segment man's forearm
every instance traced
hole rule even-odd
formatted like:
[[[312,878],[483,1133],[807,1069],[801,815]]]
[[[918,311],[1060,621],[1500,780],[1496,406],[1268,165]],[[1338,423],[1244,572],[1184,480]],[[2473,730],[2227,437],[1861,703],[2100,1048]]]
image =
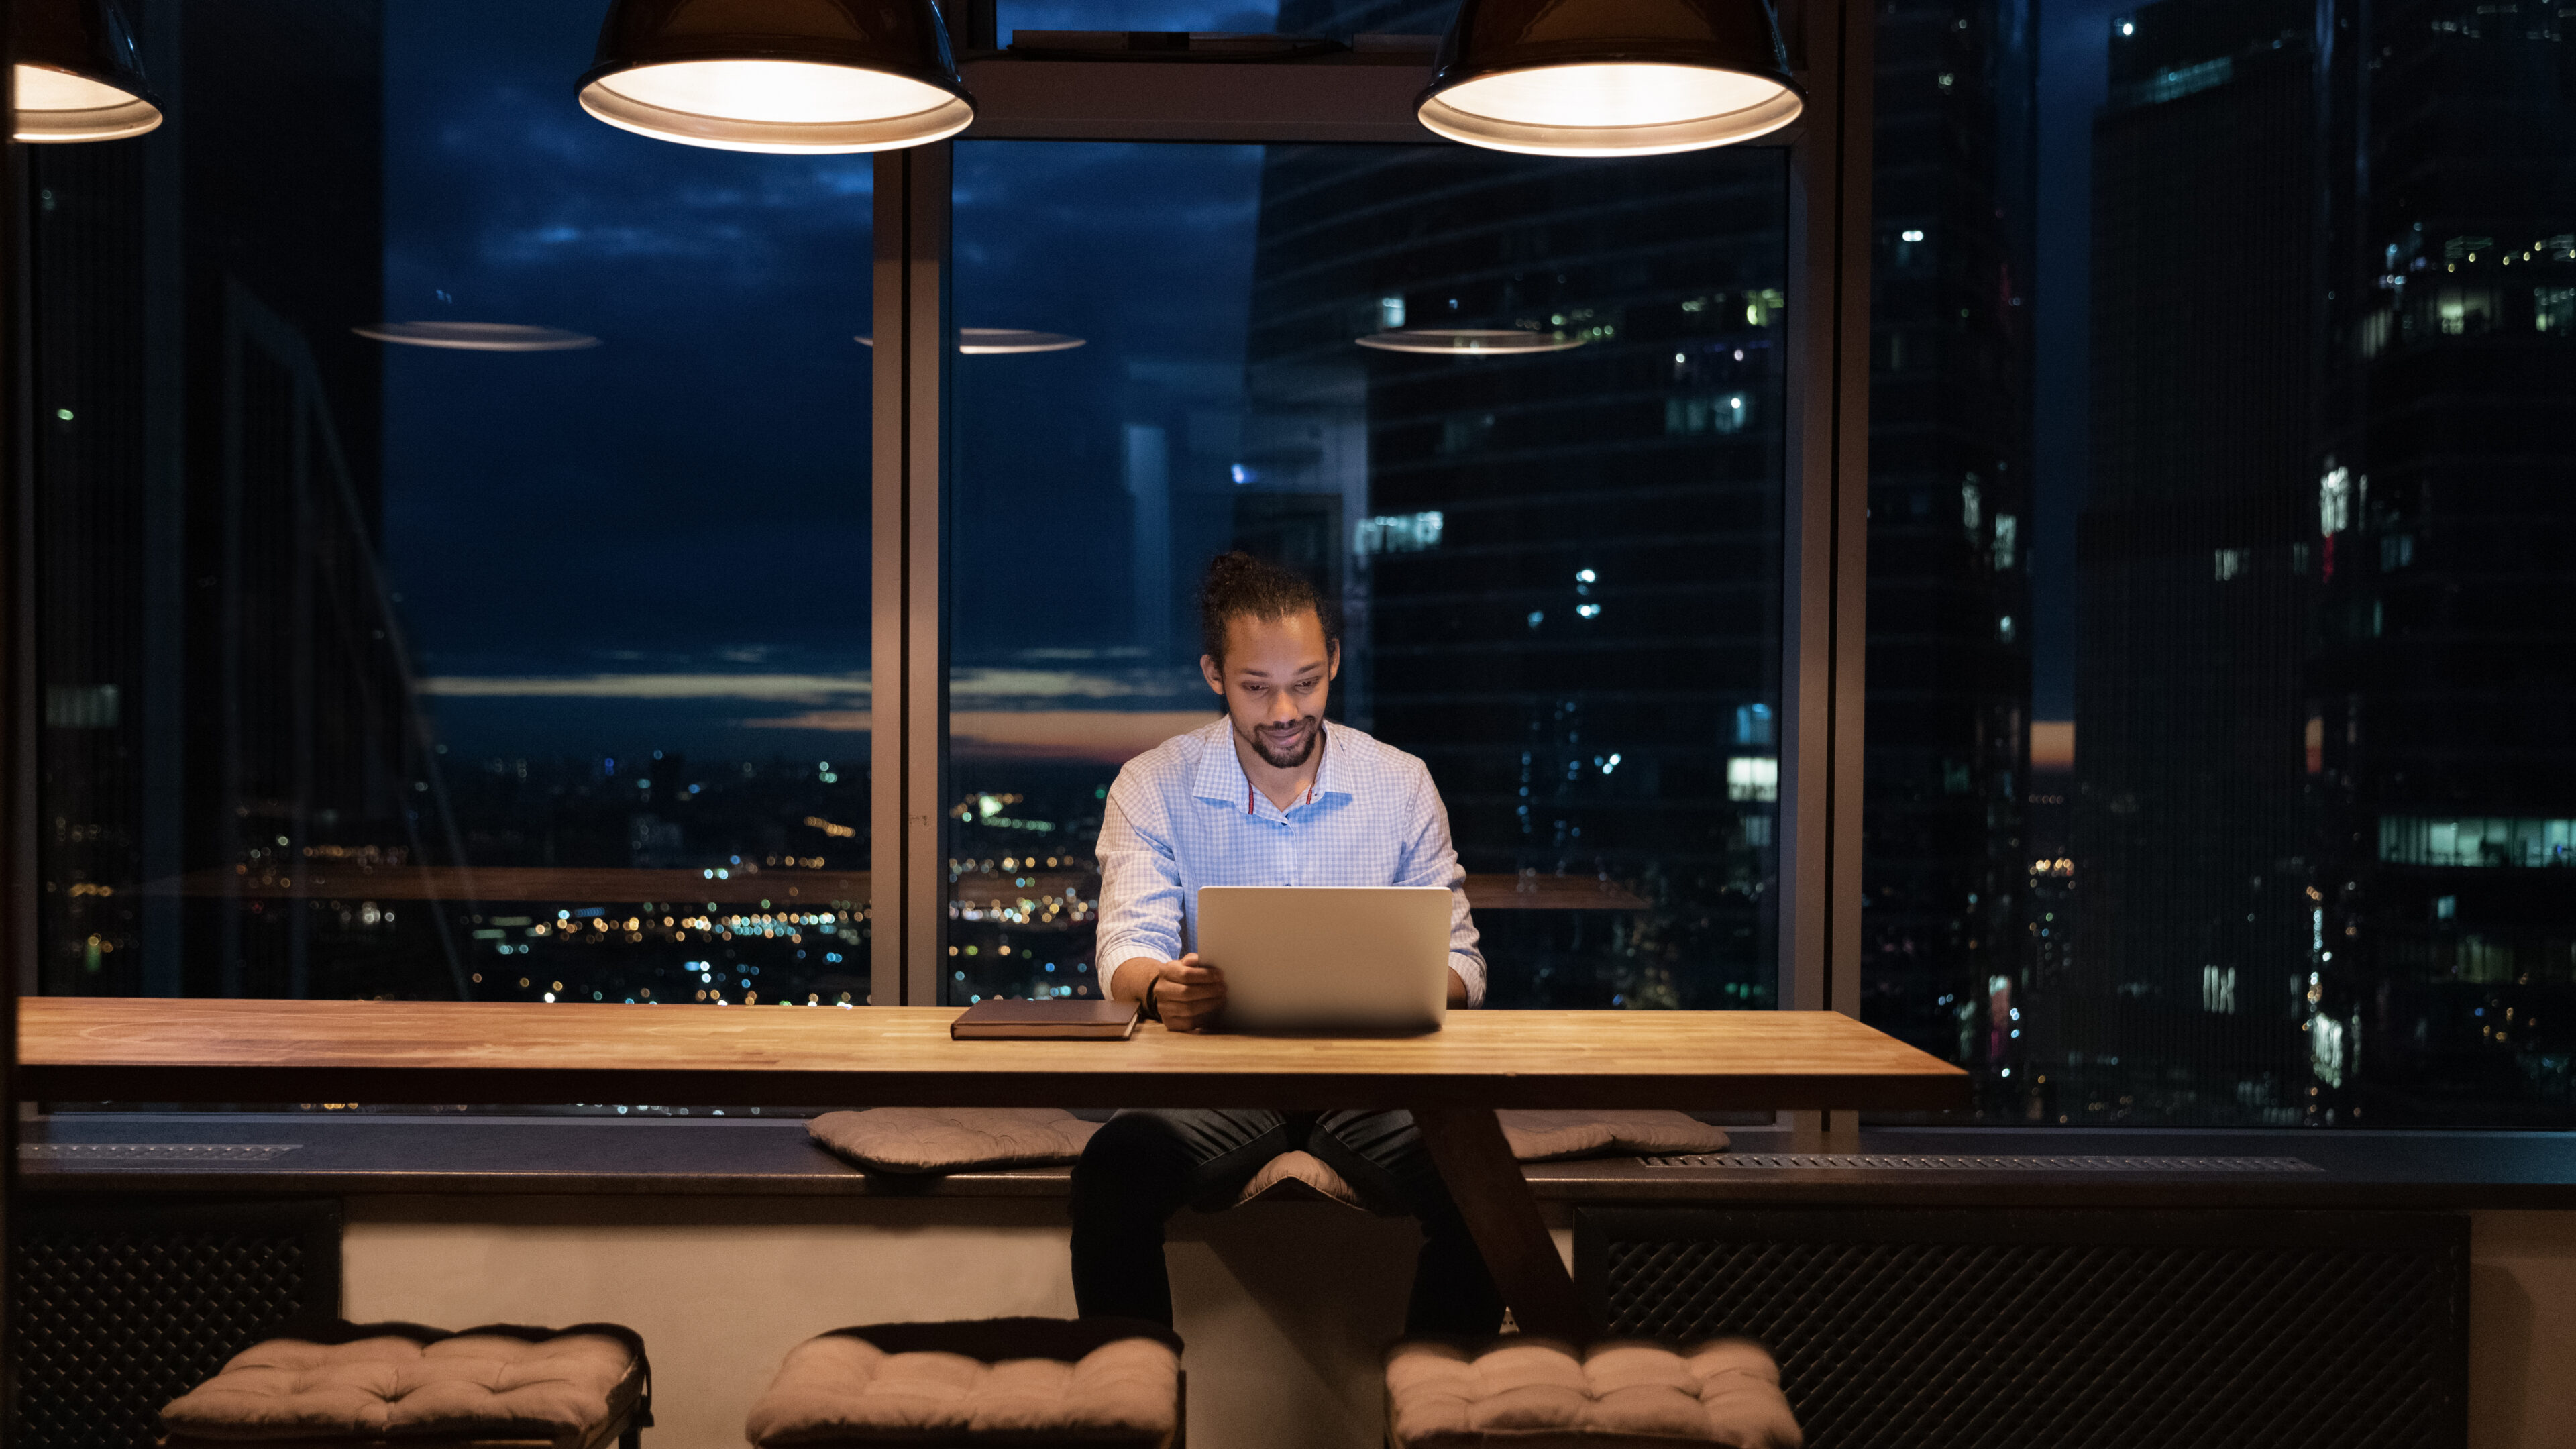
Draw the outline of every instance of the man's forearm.
[[[1143,1003],[1150,984],[1157,977],[1162,961],[1152,957],[1134,957],[1113,967],[1109,979],[1111,999]]]

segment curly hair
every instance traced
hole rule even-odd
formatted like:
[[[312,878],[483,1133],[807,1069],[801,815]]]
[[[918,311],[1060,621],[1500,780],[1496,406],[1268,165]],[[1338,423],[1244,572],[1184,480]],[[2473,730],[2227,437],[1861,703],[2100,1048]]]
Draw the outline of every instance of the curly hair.
[[[1309,610],[1314,613],[1330,647],[1338,648],[1341,630],[1338,612],[1304,576],[1237,549],[1214,557],[1208,568],[1201,588],[1200,611],[1205,654],[1223,665],[1228,625],[1234,618],[1285,619]]]

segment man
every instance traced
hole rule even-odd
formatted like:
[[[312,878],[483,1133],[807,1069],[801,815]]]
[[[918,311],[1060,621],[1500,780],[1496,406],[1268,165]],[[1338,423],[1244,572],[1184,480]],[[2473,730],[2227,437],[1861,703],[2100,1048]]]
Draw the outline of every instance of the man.
[[[1322,717],[1339,662],[1338,628],[1317,592],[1299,576],[1238,552],[1214,560],[1202,589],[1203,677],[1224,702],[1225,717],[1128,762],[1109,791],[1098,850],[1103,879],[1097,955],[1113,998],[1135,1001],[1173,1031],[1200,1032],[1220,1022],[1226,994],[1221,970],[1200,964],[1193,950],[1198,886],[1447,886],[1453,894],[1448,1002],[1477,1005],[1486,976],[1443,806],[1422,761],[1344,725],[1327,728]],[[1073,1174],[1073,1270],[1079,1311],[1173,1321],[1162,1243],[1165,1222],[1182,1204],[1224,1205],[1276,1154],[1303,1149],[1328,1163],[1370,1201],[1409,1209],[1425,1229],[1406,1322],[1408,1333],[1486,1334],[1498,1329],[1503,1305],[1481,1258],[1407,1112],[1185,1109],[1121,1112],[1095,1134]]]

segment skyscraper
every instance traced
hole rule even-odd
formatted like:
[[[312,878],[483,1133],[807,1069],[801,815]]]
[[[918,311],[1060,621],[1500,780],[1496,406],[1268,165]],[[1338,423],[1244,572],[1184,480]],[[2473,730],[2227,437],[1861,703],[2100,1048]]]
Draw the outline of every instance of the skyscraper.
[[[2385,0],[2369,5],[2330,5],[2339,91],[2330,117],[2334,190],[2326,408],[2300,519],[2325,571],[2307,699],[2312,758],[2324,804],[2317,842],[2313,1019],[2308,1023],[2319,1119],[2381,1124],[2517,1121],[2566,1125],[2576,1106],[2576,608],[2576,453],[2567,424],[2576,390],[2576,41],[2565,5],[2532,0]]]
[[[1343,537],[1354,616],[1344,690],[1353,722],[1424,758],[1441,788],[1469,872],[1618,882],[1644,898],[1640,911],[1480,910],[1499,1004],[1743,1006],[1768,1003],[1776,819],[1782,437],[1779,419],[1787,160],[1777,149],[1708,153],[1597,165],[1440,147],[1394,149],[1272,146],[1265,162],[1250,330],[1248,460],[1272,488],[1351,506]],[[1515,356],[1421,356],[1357,346],[1362,336],[1486,328],[1553,348]]]
[[[2306,1086],[2299,1036],[2309,918],[2301,669],[2318,561],[2308,536],[2319,297],[2317,89],[2312,0],[2163,0],[2113,22],[2109,102],[2094,130],[2092,484],[2080,532],[2083,649],[2077,675],[2074,867],[2083,924],[2057,1020],[2061,1111],[2235,1120],[2292,1107]]]
[[[1866,1020],[1946,1058],[1994,1071],[2016,1059],[2010,1016],[2024,970],[2020,903],[2029,863],[2023,808],[2030,681],[2031,405],[2037,7],[2028,0],[1906,0],[1877,8],[1869,623],[1862,987]]]
[[[338,917],[301,899],[245,900],[231,882],[267,869],[289,879],[314,852],[405,840],[408,705],[376,572],[379,537],[377,347],[349,330],[381,316],[381,20],[371,8],[267,0],[247,12],[146,6],[142,39],[172,123],[142,139],[50,149],[34,158],[31,319],[42,342],[34,388],[49,425],[36,446],[45,732],[40,758],[47,819],[43,987],[56,993],[343,994],[445,984],[445,970],[415,983],[370,962],[365,979],[326,984],[316,934]]]

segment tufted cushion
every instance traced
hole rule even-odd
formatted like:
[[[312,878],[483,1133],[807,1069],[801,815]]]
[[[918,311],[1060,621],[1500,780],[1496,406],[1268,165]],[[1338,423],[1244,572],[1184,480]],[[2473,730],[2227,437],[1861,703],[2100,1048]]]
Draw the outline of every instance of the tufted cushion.
[[[990,1360],[951,1351],[890,1352],[856,1335],[860,1330],[811,1339],[791,1350],[772,1384],[750,1413],[745,1435],[762,1449],[885,1441],[915,1444],[965,1439],[1080,1439],[1088,1444],[1158,1449],[1173,1442],[1179,1423],[1180,1363],[1174,1347],[1150,1337],[1119,1338],[1082,1352],[1078,1358],[1025,1357]]]
[[[932,1174],[972,1169],[1071,1163],[1077,1159],[1098,1125],[1059,1109],[883,1108],[828,1113],[808,1121],[810,1137],[836,1154],[874,1171],[902,1174]]]
[[[1369,1209],[1356,1188],[1327,1163],[1305,1151],[1288,1151],[1273,1158],[1258,1171],[1235,1200],[1236,1207],[1266,1196],[1289,1198],[1316,1196],[1364,1211]]]
[[[1421,1339],[1397,1344],[1387,1355],[1388,1421],[1396,1449],[1690,1449],[1718,1444],[1733,1449],[1797,1449],[1803,1438],[1780,1388],[1776,1364],[1760,1345],[1741,1339],[1713,1340],[1683,1352],[1635,1340],[1607,1340],[1580,1352],[1552,1339],[1505,1337],[1479,1349]]]
[[[1614,1154],[1645,1155],[1718,1152],[1730,1146],[1727,1133],[1674,1110],[1501,1110],[1496,1113],[1514,1156],[1521,1161],[1545,1161]]]
[[[644,1386],[646,1368],[632,1344],[605,1333],[573,1332],[535,1339],[470,1331],[425,1342],[415,1337],[384,1333],[335,1344],[283,1338],[258,1344],[233,1358],[217,1375],[162,1409],[162,1420],[175,1438],[192,1441],[340,1441],[499,1439],[540,1442],[569,1449],[592,1444],[634,1407]]]

